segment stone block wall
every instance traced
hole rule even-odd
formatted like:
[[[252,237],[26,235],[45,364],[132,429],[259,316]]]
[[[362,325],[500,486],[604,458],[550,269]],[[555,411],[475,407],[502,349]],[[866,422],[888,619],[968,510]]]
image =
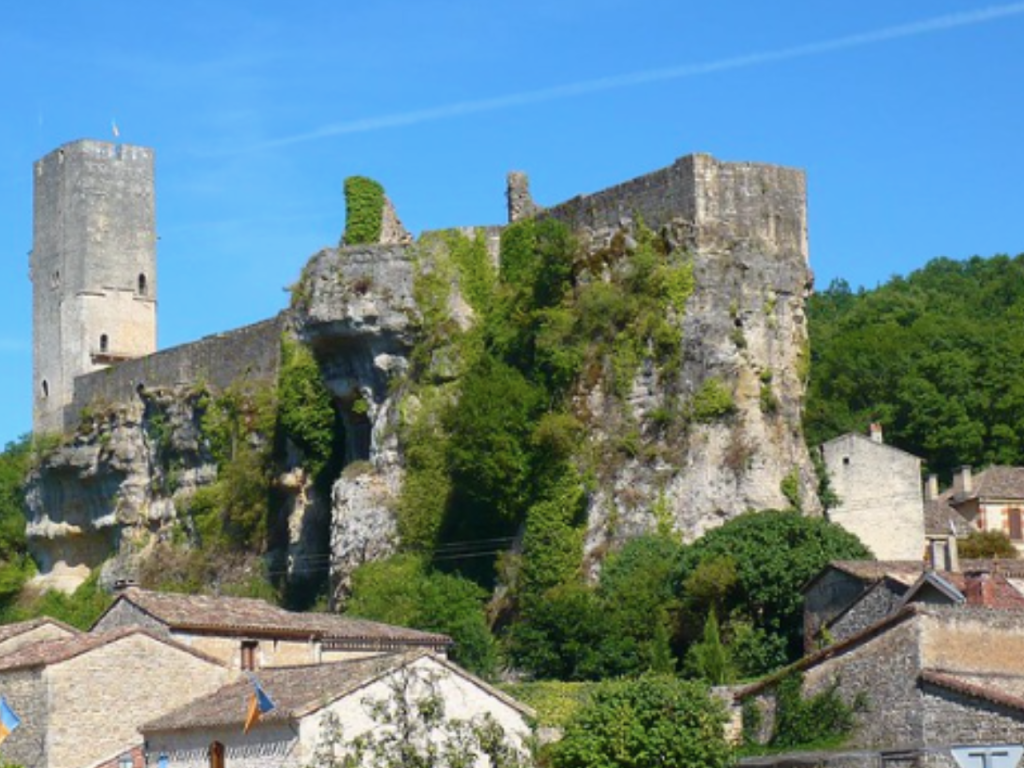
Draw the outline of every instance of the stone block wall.
[[[71,406],[65,410],[65,430],[73,429],[83,408],[128,402],[136,397],[139,388],[162,388],[203,384],[220,391],[237,381],[276,381],[280,365],[280,344],[286,321],[283,314],[272,319],[169,349],[76,378]]]
[[[111,353],[135,356],[148,354],[156,350],[156,244],[153,152],[148,148],[85,140],[68,143],[35,163],[33,248],[30,260],[30,273],[33,284],[34,374],[34,431],[59,431],[61,411],[71,400],[75,377],[106,364],[96,356],[102,335],[107,335]]]
[[[3,743],[2,752],[4,761],[30,768],[47,765],[48,753],[48,736],[51,732],[52,719],[47,698],[47,687],[42,668],[7,671],[0,673],[0,687],[9,705],[21,719],[22,723]]]
[[[62,726],[49,731],[49,768],[80,768],[139,742],[139,726],[222,686],[228,674],[222,666],[140,632],[124,637],[48,668],[45,673],[49,695],[49,715]]]
[[[925,630],[922,637],[921,660],[922,667],[973,673],[993,673],[1024,675],[1024,614],[1016,611],[998,611],[980,608],[946,607],[931,606],[921,618]]]
[[[146,732],[148,764],[155,767],[162,756],[166,756],[168,768],[206,768],[210,765],[209,750],[212,743],[216,741],[224,746],[225,764],[231,768],[297,768],[310,763],[301,759],[298,750],[299,742],[290,724],[266,723],[257,725],[247,734],[243,734],[241,727],[224,727],[185,732]]]
[[[806,179],[803,171],[764,164],[722,162],[702,153],[679,158],[670,166],[590,195],[579,196],[546,210],[545,214],[564,221],[576,230],[599,230],[618,227],[621,221],[639,216],[654,230],[680,219],[692,223],[691,246],[696,250],[717,248],[738,243],[755,243],[760,253],[799,253],[807,263]]]
[[[925,683],[923,688],[925,743],[932,745],[1024,743],[1024,712],[991,702],[987,702]],[[948,765],[956,765],[950,756]]]
[[[834,489],[841,503],[829,512],[829,519],[854,534],[881,560],[920,560],[924,551],[924,506],[921,479],[921,460],[913,455],[857,434],[847,434],[830,441],[821,447],[822,455]]]
[[[167,626],[129,602],[122,600],[113,605],[100,619],[91,630],[96,633],[111,631],[118,629],[136,627],[146,629],[161,635],[169,636]]]
[[[896,592],[888,582],[882,582],[874,587],[829,626],[828,631],[834,643],[853,636],[894,612],[899,604],[906,589]]]

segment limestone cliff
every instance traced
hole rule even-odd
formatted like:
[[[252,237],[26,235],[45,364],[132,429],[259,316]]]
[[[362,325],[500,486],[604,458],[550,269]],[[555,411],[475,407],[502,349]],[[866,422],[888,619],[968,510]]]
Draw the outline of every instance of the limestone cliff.
[[[669,528],[687,541],[745,510],[799,504],[809,513],[817,512],[814,475],[800,428],[809,351],[803,304],[811,279],[807,257],[804,177],[800,172],[763,165],[722,163],[698,154],[637,180],[542,211],[529,198],[524,178],[516,176],[515,213],[563,220],[578,234],[584,262],[616,248],[628,260],[644,227],[692,265],[693,289],[683,310],[668,319],[682,332],[677,366],[668,371],[644,359],[626,393],[611,394],[601,375],[584,377],[572,392],[572,410],[589,429],[581,450],[597,460],[587,498],[585,553],[594,566],[608,549],[641,532]],[[344,596],[352,570],[362,562],[391,554],[399,542],[398,506],[409,460],[402,442],[404,420],[424,406],[409,378],[413,355],[425,332],[424,314],[442,312],[450,328],[464,331],[477,321],[467,287],[449,267],[444,238],[424,237],[418,241],[328,249],[313,256],[295,288],[285,327],[314,354],[344,434],[343,458],[326,494],[304,470],[302,453],[286,441],[275,466],[277,549],[291,574],[329,549],[336,594]],[[29,484],[29,540],[43,572],[53,582],[71,586],[112,553],[120,555],[107,569],[108,579],[129,573],[137,551],[169,533],[183,503],[218,474],[194,386],[182,385],[180,371],[196,368],[176,364],[173,380],[136,382],[153,371],[134,362],[110,371],[108,391],[118,393],[116,405],[104,405],[35,470]],[[462,364],[441,338],[420,366],[442,397],[453,397]],[[442,307],[427,308],[418,284],[426,274],[441,288]],[[480,230],[492,269],[497,266],[497,229]],[[263,354],[260,375],[268,378],[278,358]],[[257,344],[279,344],[279,332],[267,332]],[[714,409],[700,407],[707,398],[719,398]],[[203,366],[218,357],[206,349]],[[232,376],[248,371],[236,361]]]

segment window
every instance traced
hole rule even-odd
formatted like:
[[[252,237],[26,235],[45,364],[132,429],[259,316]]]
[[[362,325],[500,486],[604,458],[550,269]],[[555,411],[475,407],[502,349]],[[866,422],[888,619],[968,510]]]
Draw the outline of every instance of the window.
[[[225,768],[225,749],[222,743],[215,741],[209,746],[209,768]]]
[[[1024,539],[1024,530],[1022,530],[1022,511],[1018,508],[1012,508],[1007,510],[1008,532],[1009,538],[1014,541],[1019,541]]]
[[[44,379],[41,386],[42,398],[46,400],[49,396],[49,388],[48,381]]]
[[[241,644],[241,669],[251,671],[257,669],[257,661],[258,641],[243,641]]]
[[[144,273],[140,273],[138,277],[137,284],[137,291],[140,296],[146,296],[147,294],[148,287],[146,275]]]
[[[109,351],[109,339],[107,334],[102,334],[100,337],[100,352],[105,353]]]

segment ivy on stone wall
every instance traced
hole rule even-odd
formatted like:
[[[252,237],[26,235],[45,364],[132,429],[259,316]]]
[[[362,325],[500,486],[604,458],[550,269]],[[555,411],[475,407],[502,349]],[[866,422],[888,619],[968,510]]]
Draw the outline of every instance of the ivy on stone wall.
[[[346,225],[341,245],[349,245],[374,244],[380,242],[385,197],[383,188],[377,181],[361,176],[353,176],[345,179],[344,186],[346,205]]]

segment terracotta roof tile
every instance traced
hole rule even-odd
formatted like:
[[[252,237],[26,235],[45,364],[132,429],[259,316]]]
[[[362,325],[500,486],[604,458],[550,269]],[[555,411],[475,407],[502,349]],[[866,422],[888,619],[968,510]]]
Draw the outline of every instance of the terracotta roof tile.
[[[4,655],[0,656],[0,672],[46,666],[60,663],[114,642],[131,635],[140,634],[162,643],[170,645],[197,657],[221,666],[220,661],[146,629],[135,627],[126,627],[102,633],[81,633],[73,637],[31,644]]]
[[[66,631],[71,635],[75,635],[80,634],[80,630],[53,618],[44,616],[25,621],[2,625],[0,625],[0,643],[12,638],[46,625],[53,625]]]
[[[275,708],[259,721],[268,723],[294,721],[368,685],[385,675],[424,658],[428,658],[483,689],[498,699],[531,717],[536,715],[533,710],[448,661],[424,650],[327,663],[289,667],[272,667],[261,670],[258,678],[262,687],[274,702]],[[139,732],[168,731],[243,725],[246,717],[248,704],[253,688],[249,679],[241,679],[142,726]]]
[[[383,675],[423,656],[426,652],[412,652],[304,666],[267,668],[259,672],[259,683],[275,703],[275,708],[260,719],[264,722],[290,721],[361,688]],[[253,687],[249,680],[243,678],[140,727],[141,732],[180,730],[193,728],[241,725],[245,721],[247,706]]]
[[[1000,466],[996,465],[988,468],[974,475],[971,484],[971,491],[965,494],[958,494],[953,499],[954,503],[959,503],[968,499],[1017,499],[1024,500],[1024,467]]]
[[[932,669],[923,669],[918,676],[920,681],[964,695],[979,699],[1024,712],[1024,677],[1005,675],[981,675],[956,671]]]
[[[405,645],[433,647],[447,647],[453,643],[446,635],[427,632],[334,614],[291,612],[259,599],[165,593],[129,588],[122,593],[121,599],[128,600],[173,630],[226,631],[297,635],[322,638],[326,641],[368,640]]]

